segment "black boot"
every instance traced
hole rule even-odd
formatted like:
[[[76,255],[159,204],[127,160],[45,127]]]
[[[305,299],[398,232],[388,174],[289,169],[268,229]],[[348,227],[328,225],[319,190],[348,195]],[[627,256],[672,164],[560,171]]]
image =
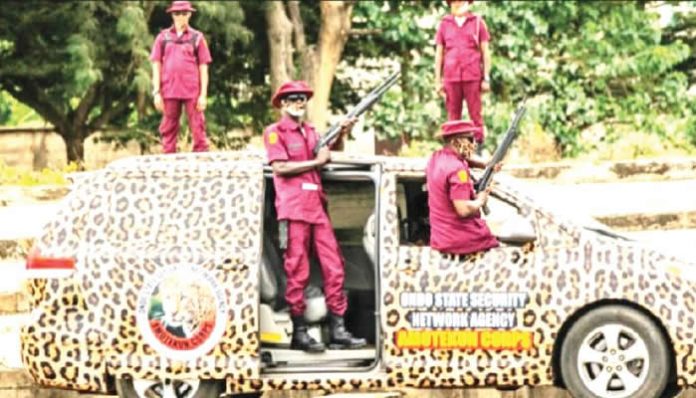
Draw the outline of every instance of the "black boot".
[[[357,349],[366,346],[366,340],[363,338],[354,338],[350,332],[346,330],[345,326],[344,317],[329,313],[330,329],[330,348],[341,349]]]
[[[293,332],[291,343],[291,349],[301,350],[307,352],[318,353],[326,351],[323,343],[317,341],[308,334],[308,328],[303,316],[292,316]]]

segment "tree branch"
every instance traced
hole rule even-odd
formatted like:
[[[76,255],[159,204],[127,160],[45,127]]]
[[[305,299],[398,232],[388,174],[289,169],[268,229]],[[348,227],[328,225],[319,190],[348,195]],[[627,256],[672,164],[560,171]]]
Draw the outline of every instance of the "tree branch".
[[[1,86],[16,99],[37,111],[43,118],[59,129],[64,130],[68,124],[68,119],[66,115],[58,109],[42,91],[32,82],[22,79],[16,79],[13,84],[5,84]]]
[[[315,75],[313,68],[317,67],[316,62],[315,64],[316,55],[312,48],[307,46],[304,25],[300,12],[299,0],[292,0],[288,2],[288,10],[290,15],[290,19],[292,23],[295,41],[295,49],[299,54],[302,67],[300,72],[300,76],[302,80],[308,81],[310,85],[313,85],[313,78]]]
[[[275,1],[266,4],[265,14],[267,34],[269,43],[270,57],[270,65],[271,87],[272,92],[276,90],[282,83],[290,79],[293,73],[292,52],[291,35],[292,37],[292,25],[286,14],[283,2]]]
[[[293,28],[295,49],[302,53],[307,48],[304,27],[303,21],[300,13],[299,2],[298,0],[290,0],[287,5],[291,23]]]
[[[100,115],[94,120],[89,122],[88,125],[90,131],[94,131],[99,129],[108,123],[114,117],[120,113],[128,109],[129,101],[130,97],[127,95],[122,98],[114,105],[108,107],[108,109],[102,111]]]
[[[93,106],[100,83],[101,82],[94,82],[89,88],[83,97],[78,106],[75,110],[74,114],[73,123],[75,127],[86,124],[86,120],[89,112]]]

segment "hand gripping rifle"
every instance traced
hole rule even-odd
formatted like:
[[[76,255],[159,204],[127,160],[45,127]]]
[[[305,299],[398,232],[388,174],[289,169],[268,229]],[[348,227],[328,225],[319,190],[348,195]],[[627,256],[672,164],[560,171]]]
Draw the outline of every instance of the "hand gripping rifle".
[[[345,119],[350,119],[354,117],[358,117],[373,106],[381,97],[384,93],[396,83],[400,74],[400,71],[396,71],[377,87],[375,88],[362,99],[345,117]],[[314,148],[314,154],[316,155],[322,147],[329,145],[341,132],[341,123],[339,122],[332,125],[326,133],[321,138]]]
[[[503,160],[513,142],[517,137],[519,130],[519,124],[526,110],[524,104],[525,100],[523,99],[516,111],[513,120],[504,137],[501,143],[497,148],[491,160],[485,169],[482,176],[475,184],[475,190],[477,194],[485,190],[490,185],[494,171],[495,166]],[[488,209],[484,205],[484,213],[488,214]]]

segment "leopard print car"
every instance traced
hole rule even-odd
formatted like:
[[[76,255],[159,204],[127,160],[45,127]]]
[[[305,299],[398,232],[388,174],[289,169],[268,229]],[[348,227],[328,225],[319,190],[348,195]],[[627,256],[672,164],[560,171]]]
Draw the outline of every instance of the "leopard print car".
[[[425,160],[334,155],[333,163],[372,169],[379,201],[375,222],[378,242],[379,310],[376,366],[335,371],[266,372],[260,359],[258,278],[263,234],[264,200],[263,155],[254,151],[142,157],[117,161],[105,169],[75,180],[64,206],[37,241],[33,260],[71,257],[77,262],[70,277],[33,279],[28,283],[32,299],[32,321],[22,331],[22,357],[33,378],[42,385],[92,392],[113,393],[116,379],[225,380],[227,393],[250,393],[270,390],[379,391],[402,388],[460,388],[472,386],[572,385],[573,377],[562,372],[576,328],[603,308],[619,308],[640,313],[668,346],[668,381],[682,387],[696,387],[696,361],[694,327],[696,320],[696,285],[693,266],[598,229],[582,226],[551,213],[524,196],[512,181],[500,180],[493,193],[533,227],[531,236],[474,256],[453,256],[440,253],[419,242],[403,240],[404,181],[423,183]],[[206,303],[195,306],[171,299],[178,286],[205,290]],[[207,343],[190,347],[192,333],[211,327],[199,336]],[[186,277],[163,283],[187,269],[195,280],[187,284]],[[187,327],[177,305],[186,305],[190,314]],[[634,335],[626,328],[623,339]],[[168,339],[152,339],[158,333]]]

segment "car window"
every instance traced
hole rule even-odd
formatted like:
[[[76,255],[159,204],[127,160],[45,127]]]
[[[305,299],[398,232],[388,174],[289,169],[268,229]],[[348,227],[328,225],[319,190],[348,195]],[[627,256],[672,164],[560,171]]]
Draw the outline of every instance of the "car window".
[[[399,224],[399,241],[401,245],[429,246],[430,230],[428,200],[428,194],[424,178],[398,178],[397,183],[397,200]],[[536,229],[533,220],[529,217],[523,216],[518,208],[512,203],[503,200],[493,192],[488,201],[489,214],[482,214],[493,234],[503,243],[515,244],[528,242],[536,239]]]

